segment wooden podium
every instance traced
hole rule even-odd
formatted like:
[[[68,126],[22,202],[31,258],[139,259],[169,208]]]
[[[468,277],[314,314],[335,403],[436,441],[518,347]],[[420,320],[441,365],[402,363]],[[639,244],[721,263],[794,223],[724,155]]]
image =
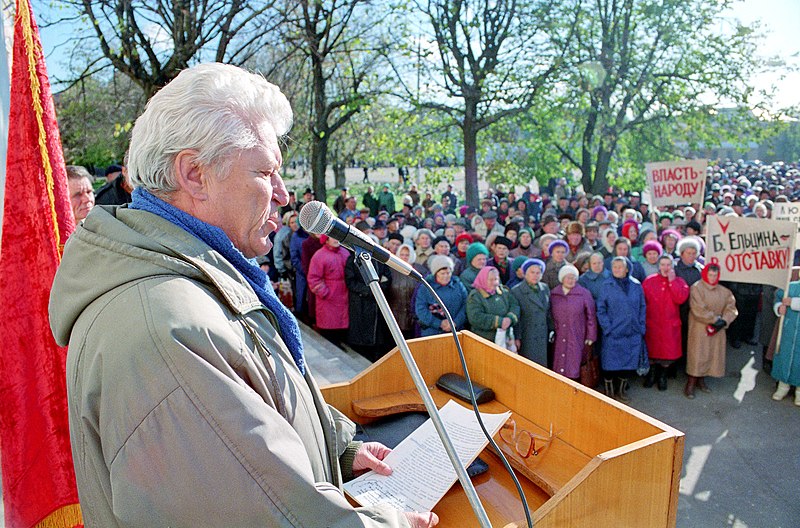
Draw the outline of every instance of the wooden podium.
[[[471,379],[494,390],[497,400],[479,406],[482,412],[503,412],[510,409],[518,427],[547,437],[552,424],[554,440],[536,456],[523,459],[496,435],[495,440],[512,464],[522,484],[537,528],[600,527],[675,527],[684,438],[683,433],[601,394],[552,372],[469,332],[459,332]],[[348,382],[322,387],[326,401],[362,425],[392,412],[424,410],[399,351],[396,349]],[[489,464],[489,471],[474,478],[473,482],[493,526],[526,526],[525,518],[515,487],[498,457],[488,448],[479,456]],[[447,335],[411,340],[409,346],[437,405],[441,407],[452,397],[434,387],[441,374],[462,371],[452,336]],[[442,528],[478,526],[460,483],[456,483],[435,508]]]

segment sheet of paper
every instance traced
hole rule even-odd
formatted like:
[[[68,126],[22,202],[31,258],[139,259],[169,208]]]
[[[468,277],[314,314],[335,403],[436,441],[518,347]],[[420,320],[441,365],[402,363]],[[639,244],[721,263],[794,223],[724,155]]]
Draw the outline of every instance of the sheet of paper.
[[[401,443],[384,459],[394,472],[388,477],[369,472],[345,484],[345,491],[359,503],[366,506],[382,503],[388,503],[403,511],[430,511],[457,480],[457,475],[430,418]],[[450,400],[439,413],[459,458],[466,467],[473,461],[488,443],[481,430],[473,411]],[[508,411],[502,414],[480,413],[486,428],[493,436],[511,415]]]

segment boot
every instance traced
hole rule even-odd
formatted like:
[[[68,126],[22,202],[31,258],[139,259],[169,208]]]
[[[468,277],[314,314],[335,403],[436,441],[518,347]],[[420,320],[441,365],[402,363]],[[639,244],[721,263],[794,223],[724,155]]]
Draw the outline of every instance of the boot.
[[[772,396],[772,399],[776,401],[780,401],[788,395],[790,389],[790,385],[786,383],[782,382],[778,382],[776,390]],[[796,391],[795,399],[797,399],[797,393],[800,391]]]
[[[644,379],[643,386],[645,388],[650,388],[654,385],[656,378],[656,373],[657,365],[651,365],[651,367],[646,375]]]
[[[626,392],[628,387],[627,379],[621,378],[619,381],[619,388],[617,394],[617,399],[622,402],[626,403],[630,401],[630,397],[628,397]]]
[[[604,385],[604,392],[606,396],[614,398],[613,397],[614,395],[613,380],[609,379],[603,379]]]
[[[695,399],[695,390],[697,378],[693,376],[688,376],[687,382],[685,386],[684,391],[685,396],[689,399]]]
[[[697,379],[697,386],[700,390],[702,392],[707,393],[711,393],[712,391],[706,384],[704,378],[705,377],[700,377],[698,378]]]
[[[660,365],[658,369],[657,380],[657,386],[659,391],[667,391],[667,381],[666,368]]]

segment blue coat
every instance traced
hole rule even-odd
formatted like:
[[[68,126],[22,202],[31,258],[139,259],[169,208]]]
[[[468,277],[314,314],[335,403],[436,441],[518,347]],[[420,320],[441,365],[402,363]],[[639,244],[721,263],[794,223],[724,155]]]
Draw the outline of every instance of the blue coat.
[[[590,291],[594,300],[597,301],[603,283],[607,278],[611,277],[611,273],[606,268],[599,274],[591,271],[591,270],[584,273],[580,276],[578,281],[580,285]]]
[[[291,235],[290,242],[290,259],[293,267],[296,272],[295,277],[295,312],[299,314],[303,311],[303,304],[306,296],[307,284],[307,280],[302,268],[301,260],[302,244],[309,236],[301,227]]]
[[[467,291],[460,279],[453,276],[447,286],[443,286],[436,282],[432,275],[428,275],[425,280],[436,292],[450,313],[457,330],[462,330],[466,322],[466,307]],[[443,333],[440,327],[443,317],[437,316],[431,306],[439,304],[424,285],[420,285],[417,290],[415,305],[415,313],[419,322],[422,336],[429,336]]]
[[[795,386],[800,385],[800,312],[788,308],[784,319],[779,351],[774,357],[771,374],[774,379]],[[790,282],[788,293],[789,297],[800,297],[800,282]],[[775,300],[780,303],[784,296],[784,290],[780,289],[776,294]],[[764,310],[772,308],[764,306]]]
[[[603,333],[601,360],[603,370],[611,371],[624,370],[636,370],[639,365],[639,359],[644,350],[644,337],[646,326],[646,304],[641,284],[629,275],[627,279],[627,293],[613,276],[604,280],[597,302],[597,317]]]

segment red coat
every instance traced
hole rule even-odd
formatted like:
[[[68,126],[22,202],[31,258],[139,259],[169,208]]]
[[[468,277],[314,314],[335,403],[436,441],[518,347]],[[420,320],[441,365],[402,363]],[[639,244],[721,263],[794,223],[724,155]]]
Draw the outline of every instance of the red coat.
[[[309,289],[316,295],[316,324],[321,329],[347,329],[349,325],[349,292],[345,282],[345,266],[349,252],[341,246],[334,249],[326,245],[312,256],[310,263],[308,278]]]
[[[668,279],[657,273],[646,278],[642,284],[646,303],[646,327],[645,340],[648,350],[649,358],[657,360],[675,360],[681,357],[682,353],[681,334],[681,323],[678,306],[688,299],[690,290],[686,282],[678,276],[670,283]]]

